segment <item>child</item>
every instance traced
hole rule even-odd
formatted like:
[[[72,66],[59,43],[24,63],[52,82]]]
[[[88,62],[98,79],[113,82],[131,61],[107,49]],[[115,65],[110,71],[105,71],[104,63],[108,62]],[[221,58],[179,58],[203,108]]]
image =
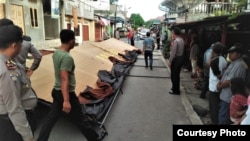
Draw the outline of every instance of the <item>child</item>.
[[[246,111],[247,107],[247,100],[248,94],[247,94],[244,82],[245,82],[243,78],[233,78],[232,80],[231,78],[231,83],[230,85],[232,92],[233,95],[231,100],[230,107],[230,118],[233,123],[233,124],[237,125],[241,123],[242,118]]]
[[[248,96],[248,100],[247,101],[248,107],[246,112],[243,118],[241,119],[243,119],[241,123],[239,124],[244,125],[250,125],[250,96]]]
[[[248,97],[247,104],[248,104],[248,108],[245,114],[242,119],[243,119],[241,123],[241,125],[250,125],[250,94]],[[248,67],[248,74],[247,72],[248,76],[247,74],[245,85],[246,84],[247,91],[248,95],[250,92],[250,70]]]

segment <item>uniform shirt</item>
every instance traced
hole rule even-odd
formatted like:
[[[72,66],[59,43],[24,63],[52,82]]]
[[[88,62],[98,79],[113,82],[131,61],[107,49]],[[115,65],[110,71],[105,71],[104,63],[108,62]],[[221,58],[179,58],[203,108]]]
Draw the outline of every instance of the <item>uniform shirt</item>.
[[[29,78],[26,74],[26,71],[23,65],[22,65],[17,61],[16,60],[17,67],[20,72],[21,76],[21,82],[20,80],[21,88],[21,97],[22,105],[25,110],[31,110],[35,108],[37,104],[38,100],[36,95],[34,91],[33,91],[31,86],[31,82]]]
[[[224,69],[227,67],[227,62],[225,58],[221,56],[219,56],[217,57],[212,59],[210,68],[209,73],[209,91],[214,92],[220,92],[217,89],[217,85],[220,80],[218,79],[217,75],[219,75],[223,74]]]
[[[227,80],[231,80],[233,78],[238,77],[245,78],[246,76],[246,72],[247,66],[243,60],[243,59],[239,58],[241,59],[238,59],[230,63],[230,64],[225,71],[222,77],[221,81],[222,83]],[[225,102],[230,103],[232,95],[232,92],[230,87],[227,87],[222,89],[220,95],[220,99]]]
[[[177,37],[173,42],[173,44],[170,49],[170,56],[169,61],[172,62],[175,57],[178,57],[183,55],[184,51],[184,41],[181,37]]]
[[[143,44],[144,47],[145,45],[145,50],[149,51],[153,51],[154,41],[155,40],[151,37],[146,37],[148,38],[144,39]]]
[[[30,141],[33,137],[30,127],[26,118],[26,113],[25,115],[24,109],[22,105],[21,96],[20,91],[21,93],[21,74],[19,69],[18,68],[11,70],[7,69],[6,63],[9,59],[5,56],[1,54],[0,55],[0,115],[4,115],[7,114],[9,118],[17,132],[21,135],[24,141]]]
[[[29,52],[32,56],[33,56],[34,60],[30,68],[30,69],[34,71],[35,70],[37,69],[40,64],[42,57],[42,56],[39,50],[36,49],[29,39],[25,39],[29,37],[26,36],[23,41],[21,50],[17,57],[15,59],[25,67],[26,67],[26,60]]]
[[[75,66],[74,61],[72,57],[69,53],[63,50],[59,49],[55,51],[53,55],[53,61],[55,73],[55,83],[54,88],[57,90],[61,90],[61,82],[60,71],[64,70],[68,71],[69,75],[69,90],[70,92],[74,92],[75,88],[75,83],[76,85],[74,72]]]

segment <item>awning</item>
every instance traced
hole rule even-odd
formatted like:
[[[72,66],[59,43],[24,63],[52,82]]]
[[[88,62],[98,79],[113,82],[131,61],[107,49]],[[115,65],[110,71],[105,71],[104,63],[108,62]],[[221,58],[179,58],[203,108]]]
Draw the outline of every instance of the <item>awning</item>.
[[[115,18],[115,16],[104,16],[96,14],[93,15],[99,18],[97,19],[102,18],[108,20],[110,24],[111,22],[114,23],[115,21],[116,18],[116,23],[120,23],[118,22],[123,23],[125,23],[125,19],[122,18],[118,16]]]
[[[104,18],[100,17],[100,24],[104,26],[110,25],[110,21]]]
[[[115,22],[116,20],[116,23],[120,23],[118,22],[123,23],[125,23],[125,20],[123,18],[119,17],[116,17],[112,16],[107,18],[110,19],[111,22]]]

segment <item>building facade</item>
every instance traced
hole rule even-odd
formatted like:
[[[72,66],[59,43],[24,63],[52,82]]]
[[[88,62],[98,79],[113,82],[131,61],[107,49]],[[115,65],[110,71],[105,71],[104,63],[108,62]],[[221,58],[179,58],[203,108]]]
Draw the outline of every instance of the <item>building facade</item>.
[[[66,0],[7,0],[0,4],[0,18],[7,18],[13,20],[14,23],[22,28],[24,33],[32,38],[32,43],[39,49],[43,49],[56,48],[60,46],[59,33],[61,29],[71,29],[75,31],[76,35],[76,43],[81,44],[85,41],[91,41],[100,40],[102,37],[102,26],[99,21],[99,19],[94,17],[94,8],[91,0],[75,0],[74,2]]]
[[[21,27],[24,33],[25,34],[31,37],[33,42],[35,42],[41,40],[45,40],[44,22],[42,1],[38,0],[6,0],[5,3],[1,3],[0,6],[0,18],[6,18],[11,19],[14,23],[15,24]]]

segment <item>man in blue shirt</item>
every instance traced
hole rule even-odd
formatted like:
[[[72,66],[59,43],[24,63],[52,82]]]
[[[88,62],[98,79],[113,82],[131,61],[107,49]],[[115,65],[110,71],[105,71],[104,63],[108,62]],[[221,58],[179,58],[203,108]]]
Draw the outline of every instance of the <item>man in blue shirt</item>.
[[[150,32],[147,32],[146,34],[147,38],[143,41],[143,50],[145,61],[145,67],[148,68],[148,57],[149,59],[150,67],[151,71],[153,69],[152,64],[153,66],[153,51],[155,47],[154,40],[151,36],[150,38]]]

